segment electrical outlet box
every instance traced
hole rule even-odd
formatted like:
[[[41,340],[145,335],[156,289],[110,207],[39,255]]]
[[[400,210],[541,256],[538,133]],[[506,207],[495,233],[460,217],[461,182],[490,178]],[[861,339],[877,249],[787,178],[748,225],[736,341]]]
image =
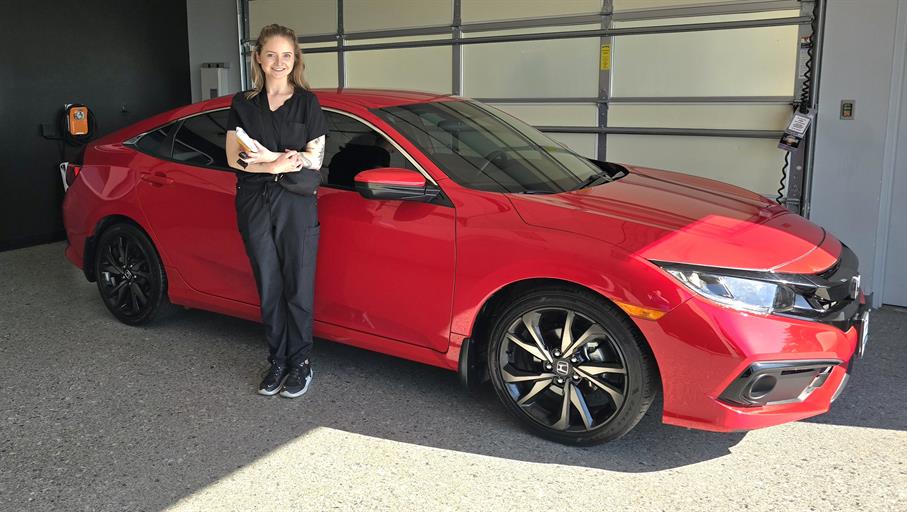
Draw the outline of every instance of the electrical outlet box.
[[[854,107],[855,101],[851,99],[841,101],[840,115],[840,119],[845,120],[849,120],[853,119],[854,115]]]

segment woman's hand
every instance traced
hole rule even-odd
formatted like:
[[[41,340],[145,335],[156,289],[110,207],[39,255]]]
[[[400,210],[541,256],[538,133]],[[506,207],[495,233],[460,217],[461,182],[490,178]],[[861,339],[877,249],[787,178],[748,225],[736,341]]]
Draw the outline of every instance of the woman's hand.
[[[272,152],[256,140],[253,139],[253,143],[255,144],[259,158],[263,162],[272,162],[278,159],[281,154],[276,152]]]
[[[277,155],[276,159],[271,163],[269,172],[273,174],[279,174],[299,171],[303,164],[302,157],[298,151],[288,150],[283,153]]]
[[[258,151],[252,153],[240,152],[240,159],[248,165],[255,164],[261,164],[270,163],[276,161],[280,155],[280,153],[273,152],[269,150],[256,140],[252,140],[257,150]]]

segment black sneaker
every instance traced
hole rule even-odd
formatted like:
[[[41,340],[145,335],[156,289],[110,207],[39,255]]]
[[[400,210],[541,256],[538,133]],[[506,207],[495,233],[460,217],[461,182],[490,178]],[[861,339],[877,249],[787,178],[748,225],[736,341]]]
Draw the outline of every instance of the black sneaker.
[[[302,364],[291,368],[284,384],[283,391],[279,394],[284,397],[293,398],[298,397],[306,393],[313,378],[313,372],[310,364],[307,359]]]
[[[289,373],[287,366],[282,364],[273,363],[268,370],[264,378],[259,386],[258,393],[267,396],[272,396],[279,393]]]

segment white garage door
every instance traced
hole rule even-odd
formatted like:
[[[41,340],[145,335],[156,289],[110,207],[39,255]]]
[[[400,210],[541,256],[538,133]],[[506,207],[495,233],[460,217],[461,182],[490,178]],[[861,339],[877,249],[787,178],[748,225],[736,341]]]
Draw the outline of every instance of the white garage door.
[[[801,38],[810,34],[809,18],[813,2],[748,0],[316,0],[249,0],[245,1],[246,39],[254,39],[263,25],[276,22],[294,27],[306,52],[307,76],[313,87],[393,88],[457,94],[479,99],[517,115],[582,154],[612,161],[671,169],[730,182],[773,198],[778,194],[785,154],[776,145],[798,95],[805,54],[800,47]],[[794,185],[791,195],[798,201],[800,187]],[[584,37],[560,38],[580,31]]]

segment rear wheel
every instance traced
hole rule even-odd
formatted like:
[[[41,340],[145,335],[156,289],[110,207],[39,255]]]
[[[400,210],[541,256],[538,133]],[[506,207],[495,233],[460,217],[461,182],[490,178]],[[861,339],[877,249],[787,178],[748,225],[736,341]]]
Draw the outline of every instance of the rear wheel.
[[[95,273],[100,294],[105,305],[116,318],[129,325],[137,325],[146,323],[171,307],[167,298],[167,281],[163,266],[157,252],[147,235],[131,224],[116,224],[103,232],[98,243],[95,260]]]
[[[562,443],[588,445],[617,439],[635,426],[650,406],[658,387],[657,367],[647,345],[633,325],[616,307],[591,293],[567,288],[555,288],[535,291],[517,298],[505,309],[492,329],[488,347],[488,368],[495,391],[509,412],[535,433]]]

